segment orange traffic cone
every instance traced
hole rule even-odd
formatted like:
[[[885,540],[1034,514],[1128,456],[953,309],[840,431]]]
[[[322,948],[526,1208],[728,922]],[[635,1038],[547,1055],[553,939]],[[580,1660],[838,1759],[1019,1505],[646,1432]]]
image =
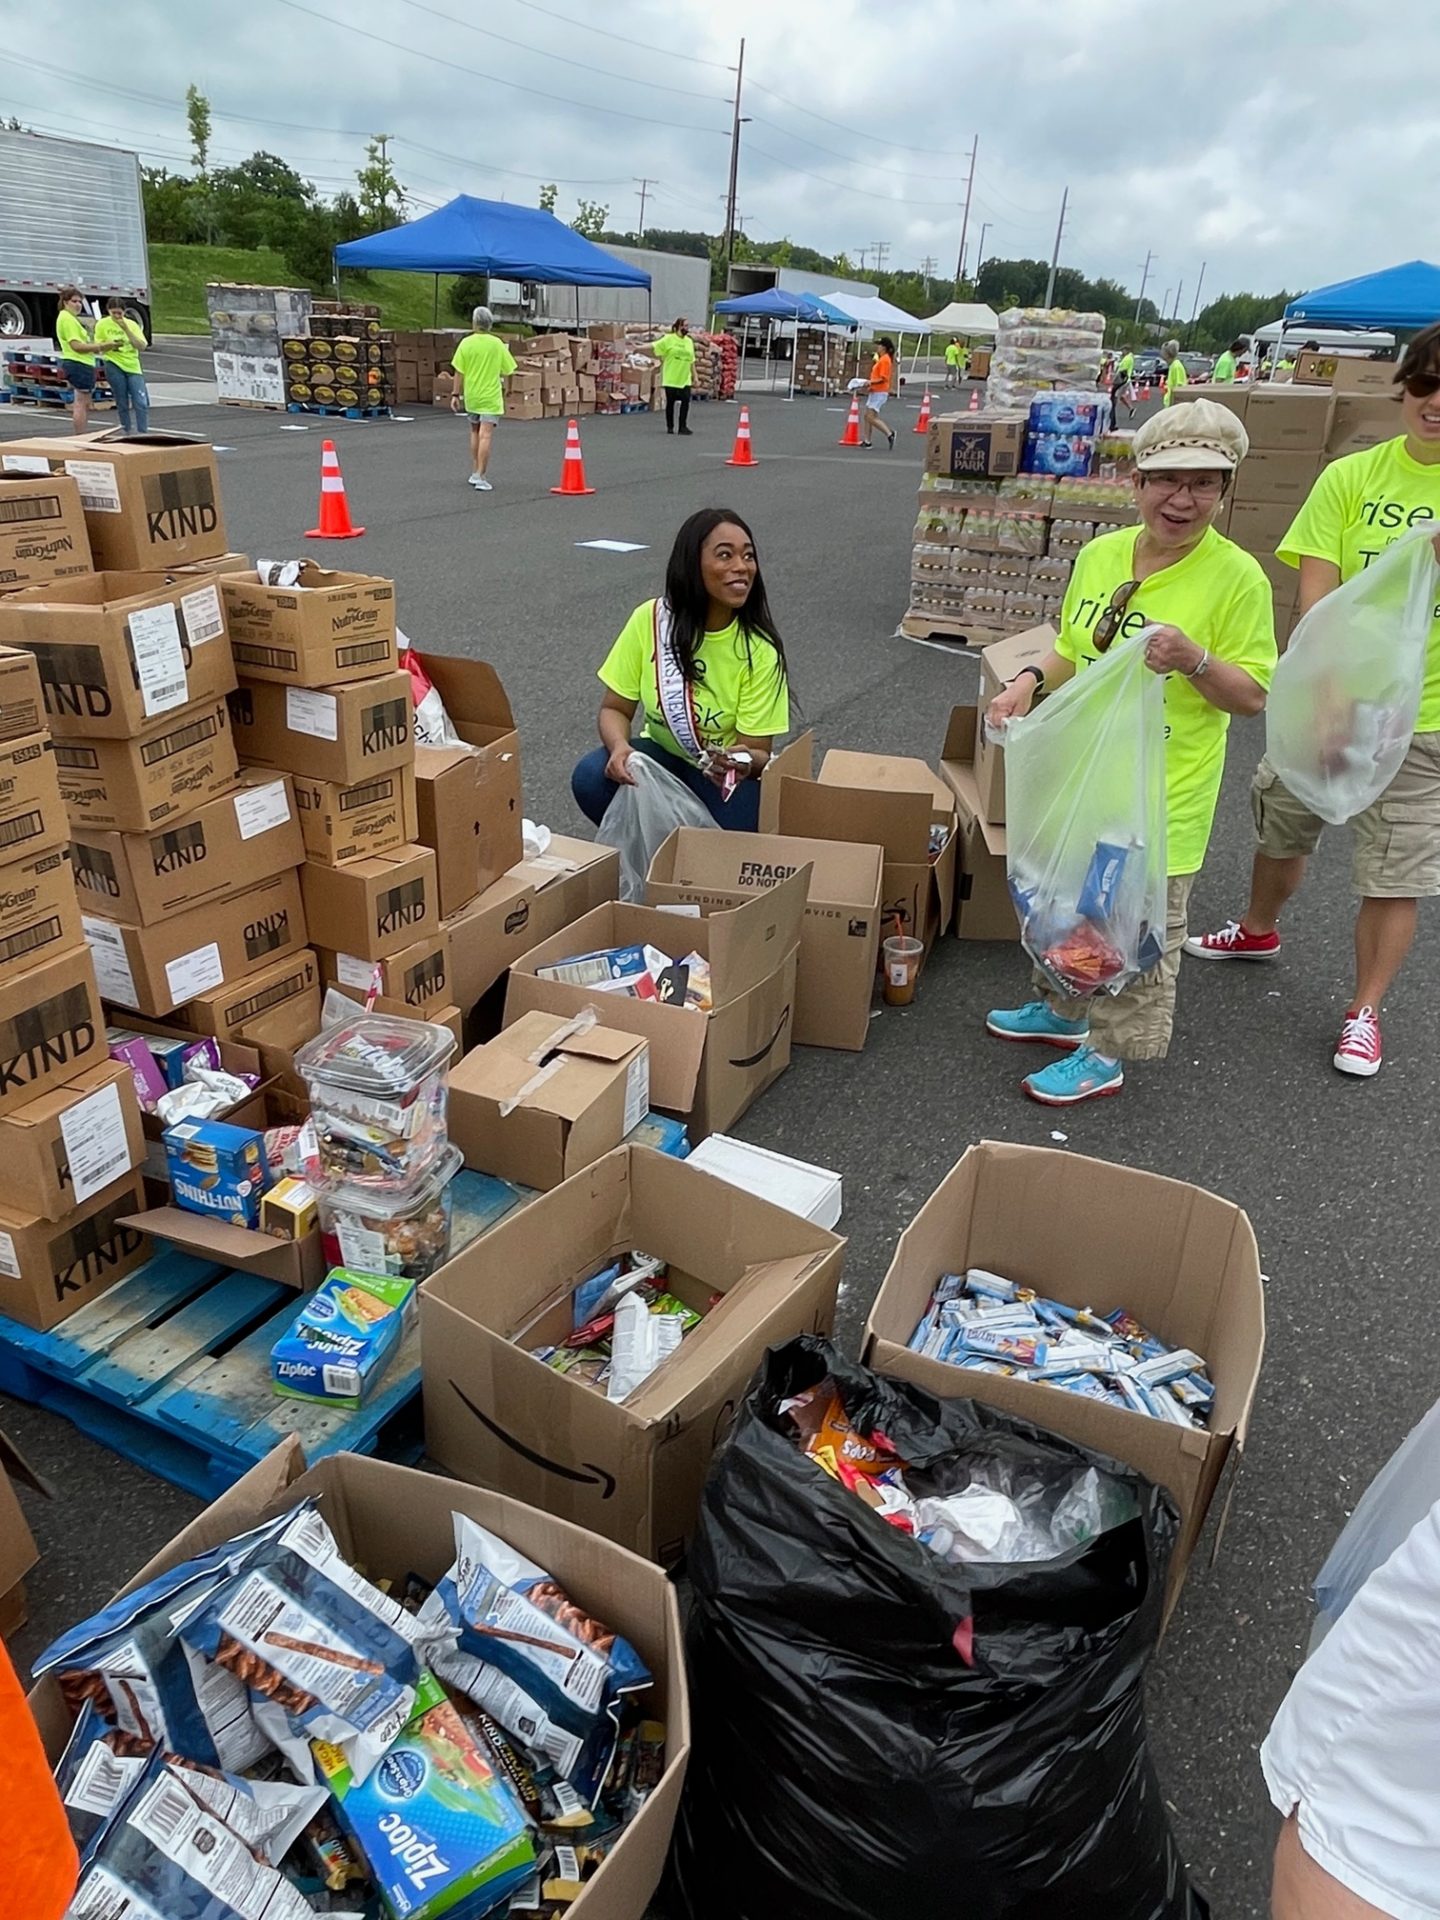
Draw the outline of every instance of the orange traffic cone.
[[[560,485],[550,488],[551,494],[569,496],[591,495],[596,491],[587,484],[583,460],[583,455],[577,420],[572,419],[568,422]]]
[[[844,431],[838,443],[841,446],[857,446],[861,444],[859,402],[858,395],[852,395],[849,414]]]
[[[972,386],[970,396],[968,410],[971,412],[976,412],[980,410],[980,403],[978,387]]]
[[[918,434],[925,434],[928,430],[931,418],[932,398],[928,387],[924,392],[922,405],[913,431]]]
[[[1151,390],[1148,377],[1142,384],[1139,395],[1141,403],[1150,401],[1151,395]]]
[[[345,487],[334,442],[327,439],[322,443],[321,484],[319,507],[319,525],[306,533],[305,538],[342,539],[359,537],[365,533],[365,528],[353,526],[350,518]]]
[[[750,420],[747,406],[741,405],[739,420],[732,454],[724,464],[737,467],[752,467],[759,464],[754,458],[752,449]]]

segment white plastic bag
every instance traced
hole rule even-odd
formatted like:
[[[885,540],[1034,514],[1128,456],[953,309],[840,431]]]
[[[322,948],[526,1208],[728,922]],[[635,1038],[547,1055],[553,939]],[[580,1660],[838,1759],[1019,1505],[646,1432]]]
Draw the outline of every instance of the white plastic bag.
[[[1313,1652],[1371,1575],[1384,1564],[1440,1499],[1440,1406],[1438,1402],[1410,1433],[1363,1494],[1314,1581],[1317,1615],[1308,1652]]]
[[[1267,757],[1286,788],[1319,818],[1337,826],[1366,810],[1390,785],[1409,747],[1419,709],[1436,600],[1437,573],[1433,526],[1391,544],[1369,567],[1324,598],[1298,623],[1276,671],[1267,704]]]
[[[1070,997],[1117,992],[1158,964],[1163,952],[1167,892],[1164,682],[1143,663],[1149,628],[1117,643],[1028,715],[1010,721],[1001,736],[1005,748],[1008,879],[1026,950],[1058,991]]]
[[[677,827],[717,828],[717,824],[702,801],[666,769],[642,753],[632,751],[627,764],[635,785],[619,784],[596,833],[596,843],[616,848],[620,856],[620,898],[628,902],[643,902],[648,868],[655,853]]]

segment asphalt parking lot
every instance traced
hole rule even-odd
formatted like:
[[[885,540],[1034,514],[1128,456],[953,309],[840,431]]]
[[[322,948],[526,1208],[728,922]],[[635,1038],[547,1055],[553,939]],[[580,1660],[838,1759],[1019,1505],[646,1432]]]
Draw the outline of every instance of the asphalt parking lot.
[[[1348,988],[1350,902],[1344,833],[1331,833],[1285,926],[1286,952],[1272,968],[1185,965],[1170,1061],[1135,1069],[1122,1097],[1055,1117],[1018,1094],[1033,1057],[983,1035],[984,1010],[1022,998],[1026,974],[1016,947],[944,941],[911,1008],[880,1013],[863,1056],[807,1051],[737,1128],[745,1136],[841,1170],[848,1252],[841,1337],[853,1342],[902,1227],[967,1144],[985,1137],[1065,1147],[1213,1187],[1250,1210],[1269,1281],[1269,1349],[1256,1414],[1216,1564],[1202,1548],[1155,1670],[1149,1703],[1155,1753],[1183,1847],[1220,1920],[1263,1914],[1273,1828],[1255,1753],[1309,1632],[1309,1583],[1357,1494],[1436,1394],[1426,1342],[1440,1206],[1431,1188],[1433,990],[1440,940],[1432,913],[1385,1017],[1386,1068],[1369,1084],[1336,1076],[1329,1063]],[[756,471],[727,469],[736,410],[697,404],[693,440],[667,439],[655,417],[592,418],[582,422],[591,499],[556,500],[564,423],[501,427],[487,497],[468,489],[464,426],[430,408],[393,422],[324,421],[226,409],[170,409],[157,424],[208,433],[219,445],[231,546],[273,559],[298,553],[315,513],[321,439],[335,438],[362,540],[332,551],[336,563],[394,575],[402,627],[422,647],[483,657],[498,667],[519,718],[528,814],[562,831],[583,831],[567,790],[570,765],[594,741],[595,667],[633,606],[657,590],[674,528],[696,506],[733,503],[753,525],[804,719],[825,746],[937,756],[951,704],[975,695],[974,660],[898,639],[921,447],[902,399],[897,450],[842,451],[840,402],[753,400]],[[57,1488],[55,1502],[26,1501],[46,1558],[34,1579],[32,1620],[17,1649],[30,1657],[172,1534],[196,1504],[40,1413],[7,1405],[2,1420]],[[1235,724],[1219,823],[1191,911],[1200,926],[1241,910],[1251,850],[1247,789],[1264,727]],[[64,428],[64,418],[0,408],[0,439]],[[606,553],[576,543],[600,539],[636,544],[636,552]]]

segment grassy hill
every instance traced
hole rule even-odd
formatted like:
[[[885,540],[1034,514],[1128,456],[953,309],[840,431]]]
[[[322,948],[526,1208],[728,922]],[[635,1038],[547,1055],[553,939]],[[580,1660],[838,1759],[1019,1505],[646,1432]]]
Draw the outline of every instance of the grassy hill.
[[[288,271],[281,255],[271,250],[156,244],[149,247],[154,331],[161,333],[206,334],[209,330],[205,299],[206,283],[220,281],[247,284],[295,285],[295,276]],[[435,280],[429,275],[380,272],[364,279],[347,272],[341,282],[344,297],[379,304],[384,324],[403,330],[435,325]],[[452,326],[458,324],[446,301],[452,277],[440,276],[439,325]]]

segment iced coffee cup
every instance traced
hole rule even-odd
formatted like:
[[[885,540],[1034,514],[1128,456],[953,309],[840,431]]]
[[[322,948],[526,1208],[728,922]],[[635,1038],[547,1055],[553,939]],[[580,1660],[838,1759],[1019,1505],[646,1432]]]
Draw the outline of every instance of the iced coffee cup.
[[[923,942],[909,937],[892,935],[883,940],[884,1000],[889,1005],[907,1005],[912,1001],[923,955]]]

